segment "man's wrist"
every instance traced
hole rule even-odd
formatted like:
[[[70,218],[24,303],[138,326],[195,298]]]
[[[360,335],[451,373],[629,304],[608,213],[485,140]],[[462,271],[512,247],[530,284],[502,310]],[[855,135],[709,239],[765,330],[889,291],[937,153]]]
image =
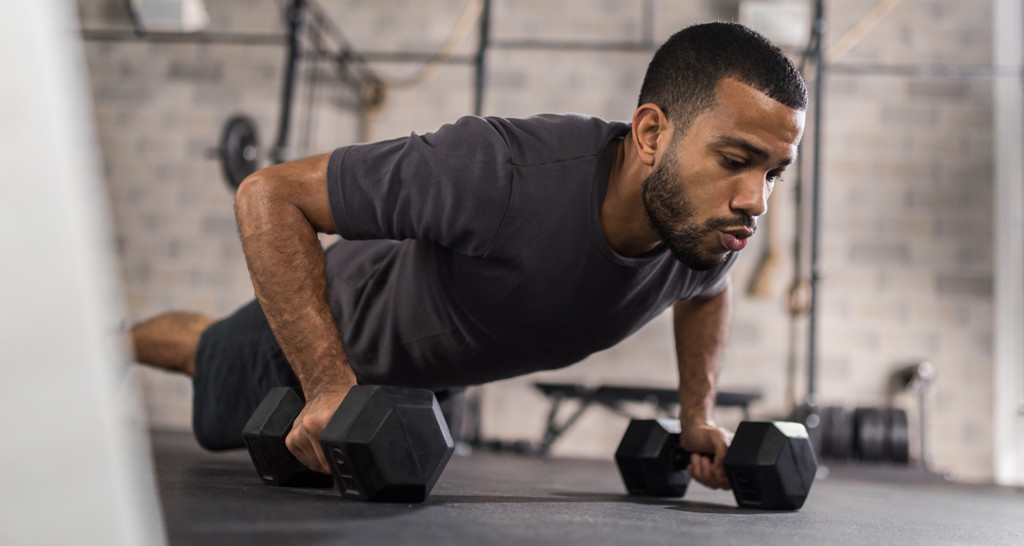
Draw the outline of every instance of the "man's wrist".
[[[357,384],[356,376],[346,364],[345,370],[339,370],[329,375],[320,374],[316,377],[303,382],[303,390],[307,399],[312,399],[329,394],[346,393]]]
[[[702,426],[706,425],[711,426],[715,426],[715,422],[711,413],[711,412],[704,409],[699,409],[687,410],[685,409],[680,411],[680,421],[683,426]]]

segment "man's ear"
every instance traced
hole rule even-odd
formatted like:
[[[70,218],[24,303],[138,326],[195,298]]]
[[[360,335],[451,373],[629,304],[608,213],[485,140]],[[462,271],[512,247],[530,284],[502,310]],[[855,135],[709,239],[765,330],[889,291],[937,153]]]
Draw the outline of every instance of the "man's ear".
[[[632,137],[634,146],[640,161],[649,167],[654,166],[667,143],[671,141],[671,124],[668,118],[660,107],[652,103],[647,103],[638,107],[633,116],[632,125]]]

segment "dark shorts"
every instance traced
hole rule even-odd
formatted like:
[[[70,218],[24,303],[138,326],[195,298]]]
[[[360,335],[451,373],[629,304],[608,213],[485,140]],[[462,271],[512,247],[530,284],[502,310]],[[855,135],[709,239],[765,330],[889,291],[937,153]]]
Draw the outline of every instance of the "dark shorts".
[[[195,357],[195,373],[193,379],[193,431],[199,444],[208,450],[224,450],[244,447],[242,430],[249,417],[270,389],[279,386],[288,386],[301,390],[300,384],[277,343],[258,301],[254,300],[229,316],[213,324],[202,335]],[[462,388],[436,392],[437,397],[454,432],[461,427]]]
[[[193,380],[193,429],[198,443],[209,450],[221,450],[243,447],[242,430],[249,417],[269,390],[278,386],[300,387],[271,330],[258,301],[254,300],[228,317],[213,324],[202,335],[195,357],[195,374]]]

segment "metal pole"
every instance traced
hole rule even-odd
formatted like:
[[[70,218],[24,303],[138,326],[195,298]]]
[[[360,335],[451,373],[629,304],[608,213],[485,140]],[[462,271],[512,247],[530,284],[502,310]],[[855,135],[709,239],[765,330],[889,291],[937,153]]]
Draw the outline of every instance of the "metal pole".
[[[302,22],[305,0],[293,0],[287,12],[288,32],[287,44],[288,48],[285,72],[283,78],[280,116],[276,142],[271,152],[271,157],[274,163],[282,163],[286,160],[285,155],[289,130],[294,82],[301,51],[299,41],[299,35],[302,29]]]
[[[813,141],[811,215],[810,284],[808,352],[808,378],[806,403],[813,411],[818,406],[817,380],[817,347],[818,317],[817,313],[819,270],[819,229],[821,176],[821,152],[823,101],[826,64],[824,59],[825,9],[825,0],[816,0],[815,11],[814,31],[817,35],[816,45],[814,53],[816,72],[814,91]]]
[[[922,382],[916,387],[918,398],[919,430],[918,436],[919,438],[919,455],[918,468],[925,472],[929,472],[929,465],[925,430],[926,432],[926,401],[925,399],[928,382]]]
[[[657,46],[654,41],[655,13],[655,8],[653,4],[653,0],[645,0],[642,7],[642,43],[646,50],[655,50]]]
[[[137,38],[141,38],[146,34],[146,30],[142,22],[138,12],[135,8],[132,0],[124,0],[125,7],[129,17],[132,27],[133,35]]]
[[[486,67],[485,63],[487,50],[490,45],[489,35],[490,15],[490,0],[485,0],[479,19],[479,38],[475,60],[474,103],[473,115],[482,116],[483,96],[486,82],[485,73]],[[471,446],[482,446],[484,442],[482,435],[482,387],[471,387],[467,394],[467,409],[468,417],[472,422],[469,442]]]
[[[484,0],[483,8],[480,16],[479,39],[476,58],[475,75],[474,100],[474,115],[478,116],[482,115],[483,96],[485,87],[486,73],[486,67],[485,63],[487,50],[490,44],[489,39],[490,14],[491,0]]]

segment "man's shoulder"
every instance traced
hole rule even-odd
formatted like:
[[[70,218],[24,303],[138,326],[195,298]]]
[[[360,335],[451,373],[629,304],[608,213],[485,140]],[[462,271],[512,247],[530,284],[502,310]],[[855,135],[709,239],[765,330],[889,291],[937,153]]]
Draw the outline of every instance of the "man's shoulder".
[[[540,131],[544,132],[577,131],[599,133],[612,132],[628,127],[628,123],[604,120],[600,118],[577,113],[543,113],[526,117],[518,118],[488,117],[484,119],[495,125],[506,127],[519,131],[530,132]]]
[[[500,138],[509,149],[513,162],[520,164],[545,163],[597,156],[603,151],[608,142],[627,133],[630,127],[628,123],[605,120],[580,114],[540,114],[522,118],[490,117],[467,116],[459,119],[454,125],[462,130],[477,134],[481,138]]]

